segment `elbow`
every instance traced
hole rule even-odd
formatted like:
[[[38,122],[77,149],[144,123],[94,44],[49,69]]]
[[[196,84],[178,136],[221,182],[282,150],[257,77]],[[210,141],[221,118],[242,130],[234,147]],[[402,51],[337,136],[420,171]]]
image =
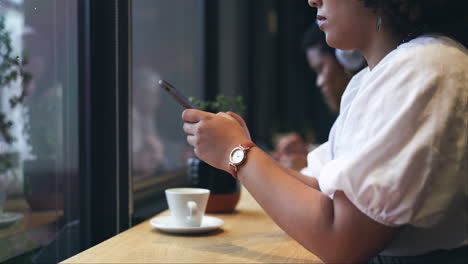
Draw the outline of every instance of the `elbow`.
[[[377,254],[379,251],[370,250],[365,247],[359,246],[359,243],[354,243],[354,245],[350,245],[346,243],[341,243],[336,240],[332,239],[326,239],[318,243],[316,241],[302,245],[312,253],[318,257],[322,262],[327,263],[333,264],[340,263],[364,263]]]
[[[309,250],[318,257],[325,263],[365,263],[370,259],[375,256],[380,252],[380,248],[370,247],[366,246],[361,242],[356,242],[352,244],[346,243],[339,242],[341,241],[334,240],[315,248],[315,250]]]
[[[329,255],[327,254],[322,256],[318,255],[317,255],[324,263],[328,264],[345,263],[350,264],[357,263],[355,264],[364,263],[370,258],[368,257],[362,257],[351,255],[337,253],[339,254],[333,254]]]

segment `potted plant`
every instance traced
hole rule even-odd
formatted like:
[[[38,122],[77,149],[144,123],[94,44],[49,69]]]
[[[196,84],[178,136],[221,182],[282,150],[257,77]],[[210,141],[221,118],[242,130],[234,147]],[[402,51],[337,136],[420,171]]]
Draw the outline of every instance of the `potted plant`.
[[[206,209],[206,213],[228,213],[233,212],[240,198],[240,183],[232,177],[230,173],[215,168],[195,157],[188,159],[188,169],[189,183],[191,187],[196,187],[210,189],[210,195]],[[219,95],[212,101],[202,101],[191,97],[188,99],[202,110],[216,113],[217,112],[225,112],[229,111],[234,112],[242,116],[244,113],[246,108],[242,96],[232,97],[223,95]]]
[[[60,155],[63,145],[63,132],[62,113],[63,101],[62,92],[63,88],[61,84],[56,84],[46,88],[47,90],[34,98],[28,105],[31,111],[31,140],[34,147],[34,152],[37,157],[33,160],[24,161],[24,193],[29,206],[32,211],[40,211],[63,210],[64,206],[63,177],[65,172],[62,167],[61,157]],[[46,116],[48,120],[47,122],[39,121]]]
[[[31,74],[23,69],[28,62],[26,55],[21,57],[14,55],[14,51],[10,34],[6,29],[4,17],[0,17],[0,198],[1,208],[11,187],[22,189],[22,161],[33,158],[27,130],[28,118],[27,108],[22,104],[26,96],[27,87],[32,78]]]

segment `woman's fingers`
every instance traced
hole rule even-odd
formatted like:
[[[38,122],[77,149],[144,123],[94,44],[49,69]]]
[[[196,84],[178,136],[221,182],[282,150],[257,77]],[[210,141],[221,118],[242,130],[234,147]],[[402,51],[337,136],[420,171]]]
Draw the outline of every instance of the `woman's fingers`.
[[[187,141],[190,146],[195,147],[196,143],[196,136],[188,135],[187,137]]]
[[[195,135],[196,131],[196,124],[192,123],[184,123],[183,128],[183,130],[186,134],[191,135]]]
[[[230,151],[238,144],[249,140],[243,128],[235,118],[225,113],[214,114],[197,110],[185,110],[182,116],[184,121],[183,130],[187,135],[186,139],[188,144],[194,148],[195,155],[209,164],[215,167],[228,171],[229,167],[227,158]]]
[[[200,121],[208,115],[210,114],[207,112],[202,111],[193,109],[187,109],[182,113],[182,117],[183,121],[190,123],[196,123]]]

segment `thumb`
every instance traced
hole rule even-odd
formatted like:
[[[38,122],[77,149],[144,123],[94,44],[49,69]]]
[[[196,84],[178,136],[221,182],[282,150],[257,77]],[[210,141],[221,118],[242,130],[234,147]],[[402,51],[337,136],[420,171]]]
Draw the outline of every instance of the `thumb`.
[[[192,109],[187,109],[183,111],[182,116],[183,121],[189,123],[196,123],[198,122],[208,115],[210,114],[208,113],[200,110]]]
[[[227,114],[235,119],[242,127],[247,128],[247,126],[245,122],[242,117],[238,115],[235,113],[231,112],[227,112]]]
[[[247,126],[243,118],[235,113],[233,112],[227,112],[227,114],[236,120],[244,129],[249,139],[250,140],[251,140],[251,136]]]

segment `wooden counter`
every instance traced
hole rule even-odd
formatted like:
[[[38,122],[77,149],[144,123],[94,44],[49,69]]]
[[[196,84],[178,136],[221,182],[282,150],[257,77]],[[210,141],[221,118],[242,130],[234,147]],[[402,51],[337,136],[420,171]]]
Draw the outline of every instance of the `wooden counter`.
[[[51,237],[55,235],[57,231],[56,223],[63,215],[63,211],[53,211],[31,212],[26,202],[23,198],[8,200],[5,205],[5,211],[20,212],[24,214],[24,217],[15,224],[0,228],[0,263],[28,252],[43,246],[50,242]]]
[[[319,259],[293,240],[277,226],[261,208],[247,191],[243,189],[237,213],[231,214],[217,214],[213,216],[223,219],[225,223],[220,230],[202,235],[173,235],[162,233],[156,230],[149,224],[149,220],[71,258],[62,263],[322,263]],[[167,211],[161,215],[168,215]]]

